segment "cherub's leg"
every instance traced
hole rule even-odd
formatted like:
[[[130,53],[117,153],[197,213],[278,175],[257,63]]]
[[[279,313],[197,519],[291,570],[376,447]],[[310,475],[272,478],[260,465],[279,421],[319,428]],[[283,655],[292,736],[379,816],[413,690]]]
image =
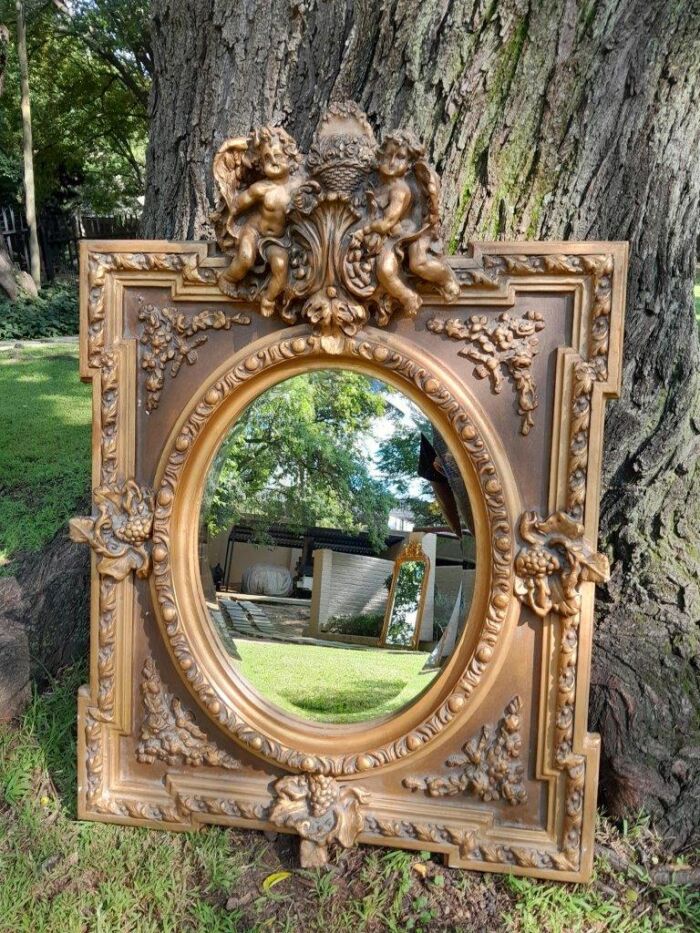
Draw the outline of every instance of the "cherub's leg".
[[[452,269],[445,260],[429,254],[429,241],[427,237],[422,237],[410,244],[408,250],[408,262],[410,271],[419,278],[436,284],[446,298],[456,298],[459,294],[459,285]]]
[[[400,268],[398,260],[392,248],[384,248],[377,259],[377,279],[388,294],[397,300],[409,316],[415,316],[422,305],[422,300],[418,294],[407,286],[400,277]]]
[[[244,227],[239,236],[236,252],[227,268],[222,274],[223,279],[236,283],[242,280],[254,264],[257,256],[258,238],[258,232],[250,227]]]
[[[284,290],[287,284],[288,262],[288,254],[284,248],[273,246],[267,250],[267,258],[270,270],[270,279],[261,297],[260,311],[265,316],[271,316],[275,309],[275,300]]]

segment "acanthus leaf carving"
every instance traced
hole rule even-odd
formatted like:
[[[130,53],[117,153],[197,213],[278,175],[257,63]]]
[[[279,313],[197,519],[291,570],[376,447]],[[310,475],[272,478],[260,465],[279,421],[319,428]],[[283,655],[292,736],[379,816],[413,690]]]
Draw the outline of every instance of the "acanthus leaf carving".
[[[157,408],[163,388],[166,369],[169,365],[171,378],[175,378],[184,362],[192,366],[198,359],[197,349],[209,340],[204,330],[229,330],[234,324],[245,325],[250,324],[250,316],[240,312],[228,314],[220,310],[205,310],[189,316],[173,307],[158,307],[147,303],[139,309],[138,317],[144,326],[139,341],[145,348],[142,358],[141,367],[147,373],[146,384],[147,395],[146,408],[149,413]]]
[[[274,798],[266,818],[273,824],[293,827],[301,837],[300,858],[303,867],[320,867],[328,862],[328,845],[334,841],[345,847],[351,847],[364,826],[363,806],[369,802],[369,794],[361,788],[341,784],[329,775],[313,773],[295,774],[276,779],[273,786]]]
[[[107,484],[94,489],[93,500],[98,514],[93,518],[81,517],[72,519],[69,524],[71,539],[77,542],[88,542],[98,557],[97,569],[99,574],[118,582],[123,580],[133,571],[141,578],[147,577],[150,571],[150,556],[148,545],[152,532],[154,512],[153,492],[148,488],[141,486],[131,478],[122,483]]]
[[[195,723],[193,715],[183,707],[179,700],[166,691],[153,660],[149,657],[143,665],[141,691],[145,711],[136,752],[136,759],[143,763],[152,763],[159,759],[172,766],[184,764],[195,767],[205,765],[233,770],[240,768],[240,763],[230,755],[220,750]]]
[[[483,726],[479,733],[463,746],[462,752],[451,756],[446,763],[448,767],[460,769],[454,774],[429,776],[424,778],[405,777],[403,784],[411,790],[424,790],[430,797],[473,795],[485,802],[503,800],[513,806],[527,802],[527,792],[522,782],[524,771],[520,758],[522,739],[520,735],[522,700],[519,696],[515,696],[507,705],[497,727]]]
[[[321,120],[308,154],[302,157],[293,138],[285,130],[271,125],[254,130],[249,136],[225,140],[214,157],[213,172],[219,195],[216,209],[211,215],[220,249],[232,258],[218,281],[223,293],[257,302],[261,315],[270,316],[277,312],[286,323],[308,320],[328,352],[340,352],[344,336],[352,338],[368,319],[367,305],[375,309],[377,325],[384,326],[397,309],[414,317],[423,301],[406,274],[437,287],[447,301],[459,297],[459,283],[442,254],[439,217],[440,180],[426,159],[424,148],[406,131],[389,132],[378,145],[365,115],[354,103],[332,103]]]
[[[533,414],[538,404],[537,389],[532,373],[532,363],[539,350],[539,338],[535,335],[545,327],[543,315],[533,310],[527,312],[520,318],[515,318],[506,312],[500,314],[497,321],[490,326],[487,317],[483,315],[473,315],[465,323],[456,319],[446,320],[435,318],[428,320],[427,329],[434,333],[445,333],[449,338],[466,342],[470,345],[459,351],[459,355],[468,358],[476,364],[474,372],[478,379],[489,378],[494,393],[500,393],[503,383],[502,369],[506,371],[513,381],[518,401],[518,412],[522,418],[521,433],[526,436],[534,424]]]

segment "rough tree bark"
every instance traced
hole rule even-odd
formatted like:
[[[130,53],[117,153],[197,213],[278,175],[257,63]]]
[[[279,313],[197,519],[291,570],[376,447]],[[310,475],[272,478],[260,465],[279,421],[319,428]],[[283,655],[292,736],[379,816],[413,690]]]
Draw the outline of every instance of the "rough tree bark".
[[[223,0],[153,0],[152,36],[155,64],[145,217],[146,235],[180,238],[208,236],[211,156],[223,138],[266,121],[279,121],[306,147],[329,98],[354,98],[380,127],[408,126],[426,142],[443,177],[445,226],[453,249],[479,238],[628,239],[631,249],[623,397],[609,406],[601,538],[613,561],[613,578],[599,598],[590,726],[603,737],[602,803],[615,815],[645,808],[678,848],[700,839],[700,728],[697,721],[700,704],[700,473],[695,465],[700,446],[700,354],[692,307],[692,284],[700,208],[700,171],[696,168],[700,129],[700,2],[696,0],[387,0],[251,0],[239,5]]]

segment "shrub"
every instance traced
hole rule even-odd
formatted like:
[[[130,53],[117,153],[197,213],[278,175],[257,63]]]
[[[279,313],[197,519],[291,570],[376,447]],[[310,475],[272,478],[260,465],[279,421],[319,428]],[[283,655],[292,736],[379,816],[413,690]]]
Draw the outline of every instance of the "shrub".
[[[384,613],[367,613],[354,616],[335,616],[330,618],[324,627],[325,631],[343,634],[370,637],[379,637],[384,619]]]
[[[0,296],[0,340],[16,340],[53,337],[77,334],[79,318],[77,289],[75,285],[63,284],[56,284],[44,287],[37,298],[23,296],[12,302]]]

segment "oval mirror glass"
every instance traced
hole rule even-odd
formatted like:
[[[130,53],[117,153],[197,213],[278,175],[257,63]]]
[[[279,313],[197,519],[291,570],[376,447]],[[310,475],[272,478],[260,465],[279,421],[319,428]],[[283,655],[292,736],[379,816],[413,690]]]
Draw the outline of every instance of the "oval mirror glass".
[[[393,714],[416,699],[437,677],[461,638],[475,583],[475,552],[471,511],[463,479],[442,436],[418,406],[395,388],[378,379],[349,370],[325,369],[294,376],[267,389],[244,410],[223,438],[207,477],[200,519],[200,574],[209,616],[234,667],[265,699],[297,717],[325,723],[355,723]]]

